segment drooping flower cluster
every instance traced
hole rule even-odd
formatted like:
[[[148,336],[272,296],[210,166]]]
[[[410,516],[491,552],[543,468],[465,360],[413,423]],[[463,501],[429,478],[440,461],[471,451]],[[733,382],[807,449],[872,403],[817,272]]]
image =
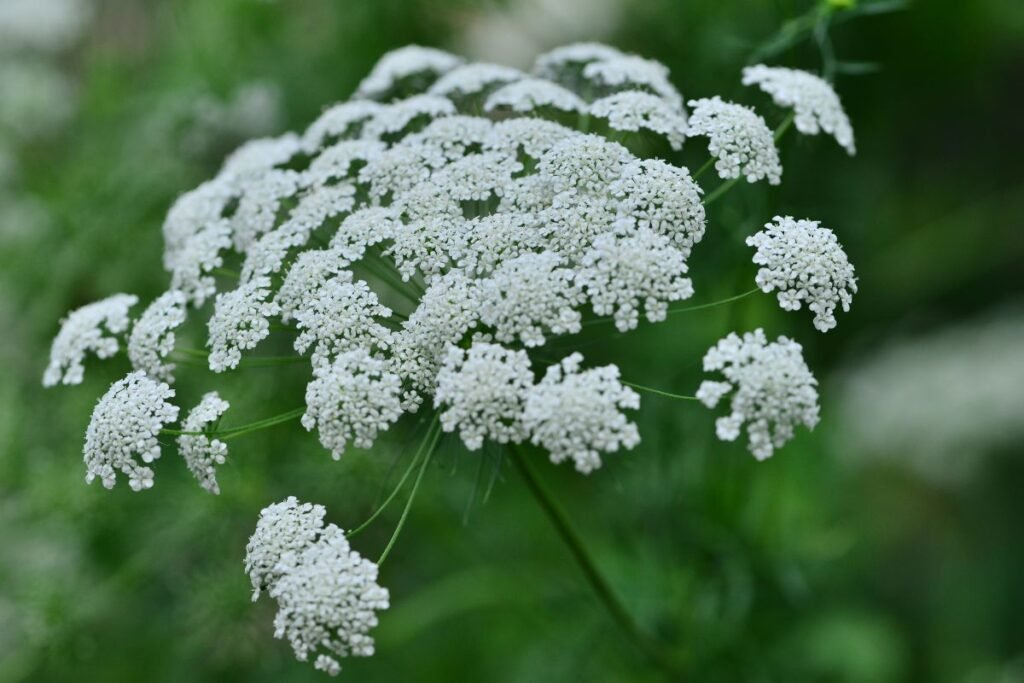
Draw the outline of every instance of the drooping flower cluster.
[[[186,321],[186,297],[181,291],[171,290],[154,300],[134,324],[128,342],[128,355],[135,369],[145,372],[152,377],[169,382],[173,382],[174,364],[164,362],[175,347],[175,330]]]
[[[793,108],[795,113],[794,122],[798,130],[803,134],[814,135],[822,131],[832,135],[841,146],[852,156],[856,152],[852,127],[838,96],[830,84],[822,78],[805,71],[781,67],[770,67],[760,64],[744,68],[742,75],[743,85],[757,85],[766,93],[772,96],[774,102],[781,106]]]
[[[209,392],[203,396],[199,404],[194,407],[182,422],[182,430],[185,434],[180,435],[177,440],[179,448],[188,468],[202,488],[214,494],[219,494],[220,490],[216,477],[216,468],[225,463],[228,447],[222,440],[198,433],[213,428],[230,406],[228,402],[220,398],[218,392]]]
[[[745,177],[748,182],[755,182],[766,177],[770,184],[776,185],[781,182],[782,169],[772,132],[763,119],[749,107],[724,101],[718,96],[688,102],[693,109],[689,122],[689,136],[705,136],[709,138],[709,151],[717,160],[715,167],[720,177],[727,179]]]
[[[84,459],[87,471],[86,481],[90,483],[98,477],[106,488],[113,488],[118,470],[127,476],[131,490],[138,491],[152,487],[154,473],[147,465],[161,456],[158,435],[163,426],[176,420],[180,409],[166,401],[176,393],[166,383],[155,381],[142,372],[133,372],[117,382],[98,400],[87,429],[84,450]]]
[[[262,511],[256,529],[247,546],[245,567],[254,587],[254,601],[263,589],[279,604],[275,622],[275,637],[288,639],[297,658],[306,662],[314,654],[314,667],[335,676],[342,669],[337,659],[348,656],[372,656],[375,642],[367,633],[379,623],[376,613],[389,608],[389,591],[377,584],[378,566],[350,548],[344,531],[333,524],[323,525],[325,511],[322,506],[301,503],[293,496],[282,502],[269,506]]]
[[[785,310],[799,310],[804,302],[815,315],[813,324],[820,332],[827,332],[837,324],[833,313],[838,304],[847,312],[857,288],[854,270],[833,231],[819,226],[819,221],[797,220],[787,216],[776,216],[764,229],[747,238],[746,243],[757,249],[752,262],[761,266],[756,277],[756,283],[766,294],[778,289],[778,303]]]
[[[769,344],[762,329],[741,336],[731,333],[708,351],[703,360],[705,372],[721,372],[726,381],[704,380],[697,393],[697,398],[710,408],[714,408],[727,393],[734,392],[731,399],[731,414],[717,419],[716,430],[718,437],[725,441],[737,440],[742,428],[746,428],[749,449],[758,460],[766,459],[793,437],[795,425],[813,428],[819,420],[817,382],[804,362],[801,345],[783,336]]]
[[[78,384],[82,382],[84,371],[83,361],[87,353],[92,353],[101,358],[108,358],[117,353],[120,347],[116,337],[104,335],[104,329],[113,335],[125,332],[130,323],[127,311],[139,301],[135,295],[117,294],[73,311],[63,322],[62,326],[51,347],[50,360],[43,377],[43,385],[49,387],[59,383]]]

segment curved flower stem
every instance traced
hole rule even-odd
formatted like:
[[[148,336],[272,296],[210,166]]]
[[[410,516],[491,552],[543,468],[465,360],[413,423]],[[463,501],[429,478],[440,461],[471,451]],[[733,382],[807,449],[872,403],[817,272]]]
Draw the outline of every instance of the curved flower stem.
[[[306,362],[308,358],[298,355],[293,356],[269,356],[241,358],[240,362],[241,366],[257,367],[281,365],[296,363]],[[210,353],[204,350],[187,348],[178,348],[173,350],[189,358],[206,359]]]
[[[240,280],[240,274],[236,271],[226,268],[222,267],[218,267],[209,272],[213,273],[212,274],[235,280]]]
[[[700,400],[696,397],[687,395],[676,394],[637,384],[620,379],[620,383],[638,390],[649,393],[672,399],[693,401]]]
[[[547,490],[518,447],[512,446],[511,458],[520,472],[528,488],[570,551],[595,594],[630,641],[646,658],[675,680],[680,680],[681,675],[677,664],[669,659],[661,650],[642,630],[615,594],[608,582],[601,574],[567,515]]]
[[[727,192],[742,179],[742,174],[721,184],[705,197],[703,201],[704,206],[707,207]],[[792,111],[774,131],[774,139],[777,143],[793,123],[794,113]]]
[[[715,307],[739,300],[758,292],[760,288],[754,288],[740,294],[720,300],[708,303],[678,308],[669,308],[667,312],[670,315],[675,313],[688,312]]]
[[[176,436],[206,436],[226,440],[289,421],[302,416],[306,410],[305,406],[271,417],[236,427],[218,430],[204,431],[187,431],[171,429],[160,429],[161,433]]]
[[[431,427],[431,432],[428,446],[408,500],[397,525],[389,541],[376,564],[381,565],[388,556],[403,528],[418,490],[420,484],[441,435],[441,431],[436,417]]]
[[[701,177],[714,163],[717,159],[713,156],[710,156],[706,162],[690,177],[695,181]]]
[[[346,537],[351,537],[359,533],[369,526],[387,507],[403,487],[406,481],[419,462],[423,454],[425,447],[432,437],[437,423],[435,418],[417,449],[417,450],[408,467],[399,480],[396,486],[388,496],[372,514],[360,525],[346,532]]]

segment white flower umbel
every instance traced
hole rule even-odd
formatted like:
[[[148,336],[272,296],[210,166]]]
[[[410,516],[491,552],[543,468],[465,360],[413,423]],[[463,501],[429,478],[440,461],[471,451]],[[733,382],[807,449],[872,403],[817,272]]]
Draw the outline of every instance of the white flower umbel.
[[[687,267],[683,253],[674,247],[670,239],[654,232],[649,228],[634,229],[627,227],[622,234],[605,233],[595,239],[591,248],[584,254],[576,281],[586,292],[596,314],[600,316],[614,315],[616,327],[623,333],[637,326],[640,306],[642,302],[646,317],[651,323],[665,320],[669,303],[692,297],[693,287],[689,278],[684,277]]]
[[[770,67],[761,64],[743,68],[742,79],[743,85],[758,85],[762,91],[770,95],[777,105],[794,109],[794,122],[797,130],[804,134],[815,135],[823,130],[834,137],[839,144],[852,156],[856,152],[853,130],[839,98],[831,85],[822,78],[805,71],[780,67]]]
[[[356,98],[378,99],[388,94],[401,80],[416,76],[432,80],[462,64],[461,58],[441,50],[413,45],[409,45],[388,52],[379,59],[369,74],[360,83],[356,91]]]
[[[305,251],[299,254],[289,270],[274,299],[275,304],[279,307],[282,321],[286,323],[291,322],[296,312],[308,302],[325,282],[334,277],[347,272],[351,262],[346,256],[343,249],[325,249]]]
[[[433,390],[436,376],[448,346],[458,344],[478,323],[480,296],[477,283],[460,270],[455,269],[433,280],[421,298],[419,305],[392,338],[391,359],[394,372],[402,377],[407,388],[403,395],[403,408],[414,411],[421,401],[421,395]]]
[[[87,469],[86,480],[89,484],[98,477],[105,488],[113,488],[118,470],[127,476],[130,488],[135,492],[152,487],[154,473],[147,465],[160,457],[159,434],[164,425],[176,421],[179,409],[167,401],[175,392],[165,383],[152,380],[142,372],[133,372],[115,382],[96,404],[86,434],[84,449],[84,461]]]
[[[402,379],[387,369],[388,365],[384,360],[373,357],[367,349],[361,348],[340,354],[329,364],[322,364],[314,368],[314,378],[306,387],[306,411],[302,418],[302,424],[308,431],[317,428],[321,445],[331,450],[333,459],[339,459],[350,440],[357,448],[371,448],[379,431],[387,430],[402,414],[401,397]]]
[[[444,364],[438,375],[434,399],[435,407],[445,407],[440,417],[442,427],[447,433],[458,429],[461,439],[469,450],[479,450],[485,438],[501,443],[520,442],[526,437],[521,421],[525,396],[534,381],[529,358],[525,352],[510,350],[495,344],[479,342],[472,345],[468,351],[455,347],[449,348]]]
[[[561,140],[581,134],[576,131],[553,121],[530,117],[518,117],[501,121],[494,125],[490,139],[485,144],[486,148],[502,150],[515,154],[521,151],[536,161]]]
[[[315,542],[324,526],[323,521],[326,511],[323,506],[307,503],[301,503],[294,497],[289,497],[285,501],[268,506],[261,510],[256,529],[248,541],[244,563],[245,572],[249,575],[253,589],[252,600],[256,601],[262,591],[271,589],[282,576],[281,560],[284,556],[298,553]]]
[[[214,312],[208,322],[209,368],[215,372],[222,372],[237,367],[243,350],[251,350],[270,333],[269,318],[278,314],[280,310],[277,304],[268,300],[272,294],[270,278],[260,275],[230,291],[217,295]]]
[[[202,488],[214,494],[219,494],[220,490],[216,477],[216,467],[225,463],[228,449],[225,442],[204,434],[182,434],[177,439],[179,450],[188,468]],[[201,400],[188,414],[183,422],[181,432],[202,432],[217,423],[230,406],[228,402],[220,398],[216,391],[206,393]]]
[[[377,612],[389,609],[389,591],[378,584],[378,566],[351,548],[343,530],[332,524],[324,528],[318,540],[300,550],[282,556],[279,567],[283,574],[267,593],[278,602],[278,611],[274,619],[275,637],[288,639],[298,660],[305,661],[315,654],[314,667],[335,676],[342,669],[337,659],[349,656],[365,657],[374,655],[374,639],[367,633],[378,625]]]
[[[351,273],[346,271],[327,281],[295,311],[294,317],[300,332],[294,343],[295,350],[304,354],[313,346],[312,361],[314,366],[329,362],[332,357],[358,347],[374,345],[380,348],[388,348],[390,331],[375,319],[391,317],[392,312],[389,308],[379,303],[377,296],[363,280],[353,282]]]
[[[175,336],[174,330],[186,321],[186,297],[181,291],[171,290],[163,294],[151,303],[134,325],[128,340],[127,352],[134,369],[143,371],[153,378],[172,383],[175,365],[164,360],[174,350]]]
[[[72,311],[62,323],[61,329],[52,343],[49,363],[43,375],[42,384],[47,387],[59,384],[81,384],[84,373],[83,361],[87,353],[92,353],[103,360],[116,354],[120,347],[116,337],[104,335],[104,329],[112,335],[117,335],[126,331],[129,325],[128,310],[139,301],[135,295],[117,294]]]
[[[510,67],[487,63],[473,63],[458,66],[445,74],[429,87],[428,93],[450,97],[459,95],[464,96],[477,94],[490,88],[500,86],[526,77],[525,73]]]
[[[634,55],[623,55],[606,59],[592,61],[583,68],[583,77],[597,84],[614,89],[647,89],[677,109],[681,109],[683,104],[682,96],[669,80],[669,71],[666,66],[656,61],[642,58]]]
[[[542,380],[529,390],[524,407],[523,423],[533,443],[548,450],[553,464],[570,459],[581,473],[588,474],[602,465],[600,454],[614,452],[621,448],[632,449],[640,442],[638,428],[620,411],[639,408],[639,395],[620,383],[618,367],[612,365],[580,371],[583,356],[575,352],[557,364],[550,366]]]
[[[718,96],[690,101],[689,137],[704,136],[709,137],[709,152],[717,159],[715,167],[721,179],[730,179],[742,176],[752,183],[764,178],[771,184],[776,185],[781,182],[782,169],[772,132],[763,119],[752,108],[724,101]]]
[[[687,133],[687,118],[684,108],[676,107],[661,97],[642,91],[622,91],[600,99],[591,104],[589,110],[592,115],[607,120],[613,130],[633,132],[648,130],[665,137],[674,151],[681,149]]]
[[[309,153],[313,153],[326,144],[341,139],[355,137],[360,131],[363,124],[377,114],[384,105],[368,100],[354,100],[334,105],[325,110],[307,129],[303,135],[302,142],[303,149]]]
[[[494,92],[485,100],[484,109],[488,112],[505,109],[520,113],[531,112],[540,108],[549,108],[570,112],[581,112],[586,110],[586,103],[572,91],[550,81],[533,78],[526,78],[507,84]]]
[[[545,329],[556,335],[576,333],[581,330],[581,315],[577,309],[584,299],[581,289],[574,281],[575,273],[566,266],[565,259],[551,252],[536,254],[526,254],[501,264],[490,277],[480,282],[480,320],[495,329],[495,338],[503,342],[511,342],[518,338],[526,346],[542,346],[545,342]]]
[[[615,60],[626,56],[620,50],[607,45],[594,42],[579,42],[557,47],[536,57],[533,67],[533,73],[540,77],[557,81],[574,68],[579,68],[590,62]]]
[[[704,358],[705,372],[721,372],[726,381],[704,381],[695,396],[709,408],[714,408],[724,396],[734,391],[730,402],[731,414],[717,419],[715,431],[722,441],[736,440],[745,424],[748,437],[748,448],[757,459],[764,460],[793,437],[795,425],[813,428],[819,420],[817,382],[804,361],[800,344],[783,336],[769,344],[762,329],[740,337],[732,332],[708,351]]]
[[[818,221],[798,220],[788,216],[776,216],[764,229],[747,238],[746,243],[758,249],[752,259],[755,264],[762,266],[756,275],[756,283],[766,294],[778,289],[778,303],[785,310],[799,310],[804,302],[814,314],[814,327],[825,333],[836,326],[834,313],[838,304],[847,312],[857,288],[854,270],[836,236],[832,230],[821,227]]]
[[[407,128],[415,121],[434,119],[440,117],[454,115],[456,111],[454,104],[447,98],[431,95],[421,94],[397,101],[384,107],[370,120],[365,125],[363,131],[363,137],[374,139],[386,136],[395,136],[410,132]]]
[[[701,198],[702,191],[685,168],[677,167],[657,159],[647,159],[632,161],[623,168],[620,179],[610,185],[609,192],[617,201],[616,209],[618,216],[635,222],[638,227],[651,229],[660,234],[670,238],[677,249],[688,259],[694,245],[701,241],[705,231],[706,215]]]

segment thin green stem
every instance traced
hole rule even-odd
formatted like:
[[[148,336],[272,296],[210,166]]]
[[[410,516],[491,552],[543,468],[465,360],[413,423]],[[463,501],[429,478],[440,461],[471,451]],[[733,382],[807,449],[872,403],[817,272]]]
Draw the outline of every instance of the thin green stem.
[[[222,267],[218,267],[209,272],[213,273],[212,274],[235,280],[239,280],[241,276],[238,272],[227,268]]]
[[[620,383],[638,390],[649,393],[672,399],[693,401],[700,400],[693,396],[676,394],[649,387],[630,382],[620,379]]]
[[[759,291],[759,288],[754,288],[740,294],[720,300],[703,304],[689,306],[677,308],[669,308],[667,314],[671,315],[677,313],[690,312],[715,307],[737,301],[749,296]]]
[[[240,426],[218,430],[204,431],[188,431],[162,428],[160,433],[175,436],[206,436],[227,440],[301,417],[306,411],[306,407],[300,407],[284,413]]]
[[[436,426],[436,422],[432,422],[412,459],[407,468],[392,491],[376,510],[363,523],[346,533],[346,536],[351,537],[359,533],[369,526],[389,505],[403,487],[407,479],[420,461],[428,441],[432,438],[434,430]]]
[[[283,365],[306,362],[306,357],[297,355],[292,356],[261,356],[241,358],[240,362],[241,366],[257,367]],[[209,352],[200,349],[182,348],[177,348],[175,351],[189,358],[207,359]]]
[[[709,170],[716,161],[716,157],[710,156],[707,160],[692,176],[692,179],[695,180],[699,179],[703,174]]]
[[[418,489],[441,435],[440,426],[435,416],[435,420],[431,427],[430,441],[428,446],[408,500],[397,525],[389,541],[377,562],[378,566],[383,564],[397,540],[403,528],[417,493]]]
[[[587,581],[612,618],[638,650],[665,672],[677,676],[677,668],[644,633],[614,592],[610,585],[600,572],[568,517],[556,500],[547,490],[519,448],[513,446],[511,458],[520,472],[528,488],[573,556]]]

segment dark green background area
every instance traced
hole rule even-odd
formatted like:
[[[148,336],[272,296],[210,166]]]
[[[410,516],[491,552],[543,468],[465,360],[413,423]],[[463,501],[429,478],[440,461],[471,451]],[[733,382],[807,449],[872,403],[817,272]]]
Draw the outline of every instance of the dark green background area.
[[[858,272],[860,289],[851,310],[827,336],[814,332],[807,312],[783,314],[767,295],[678,317],[585,347],[588,364],[616,363],[633,380],[685,394],[697,389],[702,352],[727,331],[757,327],[798,338],[822,384],[822,424],[759,464],[738,444],[715,441],[713,416],[700,406],[645,396],[637,419],[644,442],[590,476],[537,463],[618,592],[645,629],[698,655],[693,681],[1024,682],[1024,545],[1020,541],[1024,463],[1021,445],[990,454],[974,477],[954,489],[932,485],[896,468],[851,468],[835,453],[834,372],[872,357],[890,338],[936,330],[1021,299],[1024,264],[1024,4],[1015,0],[919,1],[902,10],[838,24],[831,35],[840,59],[879,64],[879,70],[836,80],[856,132],[858,154],[851,159],[829,138],[788,135],[781,146],[785,174],[780,189],[738,188],[710,211],[708,233],[691,258],[697,304],[749,289],[755,271],[742,240],[776,213],[817,218],[837,232]],[[167,287],[159,225],[173,198],[212,175],[238,139],[217,139],[199,154],[183,154],[175,131],[155,125],[169,99],[200,91],[226,96],[247,81],[267,80],[284,93],[284,130],[301,130],[328,104],[347,98],[382,52],[411,42],[453,49],[479,12],[510,4],[450,0],[174,0],[101,0],[87,37],[60,62],[80,83],[78,113],[61,133],[20,147],[23,184],[55,217],[47,230],[0,238],[0,681],[325,681],[272,636],[273,603],[252,603],[242,564],[245,543],[261,508],[290,494],[326,505],[330,521],[349,527],[366,518],[415,438],[407,428],[385,435],[371,452],[352,450],[336,463],[296,423],[233,442],[217,498],[198,488],[170,447],[156,466],[156,486],[142,493],[84,485],[80,446],[95,398],[128,369],[126,360],[89,364],[83,385],[43,391],[39,381],[59,318],[71,309],[121,290],[149,300]],[[381,573],[394,607],[382,615],[375,658],[344,661],[343,681],[660,681],[614,627],[508,462],[494,473],[449,440],[424,482],[408,525]],[[765,97],[738,82],[749,52],[806,9],[806,2],[624,0],[616,29],[598,39],[664,62],[686,97],[720,95],[756,105],[772,123],[782,118]],[[297,367],[249,368],[226,378],[180,379],[183,406],[215,386],[232,402],[237,424],[300,406],[306,377]],[[353,544],[376,558],[398,518],[395,507]],[[800,43],[769,61],[816,70],[821,61],[813,43]],[[683,157],[701,160],[705,149],[696,141]]]

